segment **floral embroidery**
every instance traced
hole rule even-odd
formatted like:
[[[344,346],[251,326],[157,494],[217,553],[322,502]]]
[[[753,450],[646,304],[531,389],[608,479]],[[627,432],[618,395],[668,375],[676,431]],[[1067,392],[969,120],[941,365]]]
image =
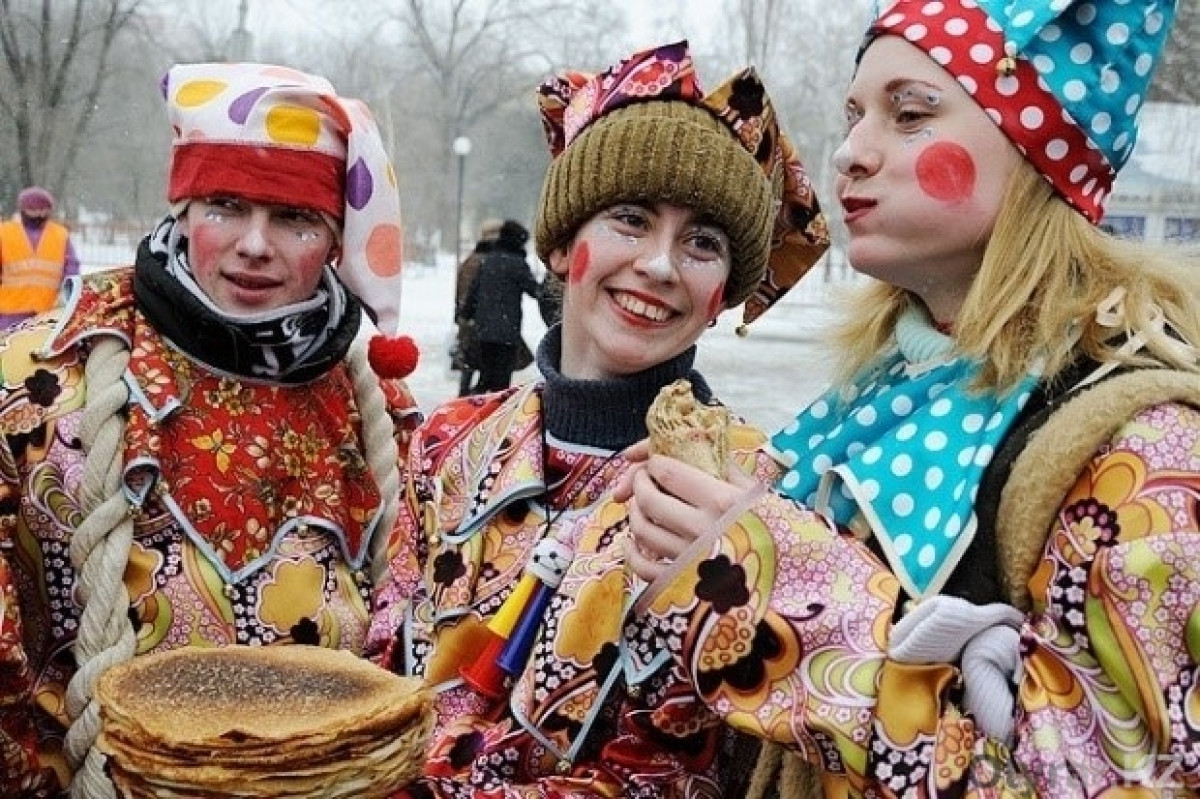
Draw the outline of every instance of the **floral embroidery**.
[[[0,335],[0,413],[5,429],[27,431],[0,439],[0,536],[6,542],[0,562],[0,613],[20,619],[18,625],[0,617],[0,698],[5,704],[29,702],[31,686],[38,685],[37,706],[31,713],[6,713],[0,721],[0,794],[9,795],[7,775],[26,773],[27,787],[37,787],[47,775],[15,761],[36,751],[60,752],[66,717],[65,689],[76,669],[70,653],[80,619],[69,539],[83,518],[79,494],[84,455],[80,436],[85,346],[76,346],[82,334],[112,327],[131,344],[129,371],[137,385],[126,428],[125,489],[140,500],[125,578],[138,654],[187,645],[302,643],[361,651],[366,639],[370,584],[351,563],[366,554],[366,533],[381,500],[361,456],[357,411],[343,400],[352,394],[348,377],[340,367],[316,384],[289,390],[212,374],[178,354],[134,313],[129,273],[103,273],[88,278],[74,314],[54,340],[61,347],[51,355],[31,360],[53,333],[49,324],[27,326]],[[405,427],[415,423],[415,404],[401,383],[387,383],[383,389],[395,419],[407,419],[396,430],[402,453],[407,444]],[[284,417],[300,431],[284,458],[289,427]],[[9,718],[23,718],[24,730],[9,728]],[[52,772],[44,784],[58,785]],[[20,668],[3,671],[16,660]]]

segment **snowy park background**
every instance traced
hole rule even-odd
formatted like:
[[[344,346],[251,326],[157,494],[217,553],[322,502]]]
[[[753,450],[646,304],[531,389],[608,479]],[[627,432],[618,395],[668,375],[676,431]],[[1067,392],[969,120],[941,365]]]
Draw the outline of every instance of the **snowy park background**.
[[[764,78],[784,128],[800,152],[828,215],[835,251],[846,247],[835,198],[833,155],[845,136],[844,94],[867,23],[880,4],[877,0],[571,0],[339,0],[43,0],[2,5],[0,39],[14,44],[0,56],[0,218],[10,215],[18,189],[35,183],[51,190],[87,269],[129,264],[138,240],[162,214],[170,143],[162,102],[162,77],[173,62],[235,60],[277,63],[327,76],[341,95],[363,99],[372,108],[396,170],[404,215],[406,268],[402,310],[404,329],[417,339],[424,359],[409,383],[426,410],[456,394],[458,374],[449,369],[455,253],[469,250],[484,219],[507,217],[531,227],[549,155],[531,88],[562,68],[598,70],[642,47],[688,39],[703,86],[711,89],[734,70],[752,63]],[[1137,149],[1119,179],[1104,222],[1121,236],[1200,247],[1200,57],[1200,1],[1178,2],[1177,22],[1144,107]],[[852,278],[842,259],[828,258],[742,339],[735,334],[739,312],[729,312],[701,338],[698,365],[721,398],[746,419],[773,433],[830,380],[829,357],[816,343],[829,318],[829,289]],[[544,333],[532,299],[527,301],[523,335],[532,348]],[[537,377],[533,366],[515,376],[519,381]],[[65,81],[52,90],[47,75]]]

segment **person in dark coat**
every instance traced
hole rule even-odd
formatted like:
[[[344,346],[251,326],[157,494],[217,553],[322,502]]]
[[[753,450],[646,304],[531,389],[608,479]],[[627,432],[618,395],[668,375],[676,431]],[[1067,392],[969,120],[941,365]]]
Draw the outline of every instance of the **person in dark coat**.
[[[473,322],[463,316],[465,301],[485,256],[492,248],[498,236],[503,222],[497,218],[483,221],[478,239],[473,250],[459,265],[456,273],[455,304],[455,318],[457,329],[455,344],[451,352],[451,367],[460,372],[459,397],[471,395],[480,359],[479,346]]]
[[[479,379],[473,390],[477,394],[505,389],[511,385],[512,374],[517,367],[517,356],[525,346],[521,335],[522,317],[522,295],[537,298],[540,287],[526,260],[525,245],[530,234],[521,224],[508,219],[501,227],[499,236],[491,252],[486,255],[475,280],[471,285],[463,310],[463,317],[473,321],[480,348]]]

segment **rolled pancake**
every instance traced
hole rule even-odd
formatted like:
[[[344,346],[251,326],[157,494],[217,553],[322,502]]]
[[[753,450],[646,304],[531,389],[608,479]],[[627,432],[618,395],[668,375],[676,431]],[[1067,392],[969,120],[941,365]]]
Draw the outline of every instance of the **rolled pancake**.
[[[652,452],[669,456],[701,469],[714,476],[722,478],[726,477],[730,446],[729,439],[730,413],[726,406],[702,404],[694,395],[690,381],[682,378],[662,388],[647,413],[646,420]]]

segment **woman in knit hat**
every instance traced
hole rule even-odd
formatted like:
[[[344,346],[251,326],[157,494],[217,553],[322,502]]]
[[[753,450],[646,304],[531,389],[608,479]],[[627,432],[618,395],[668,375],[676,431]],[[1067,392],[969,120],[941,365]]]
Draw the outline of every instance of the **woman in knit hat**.
[[[0,340],[0,512],[5,533],[0,551],[0,759],[0,796],[74,796],[94,798],[114,795],[94,743],[99,728],[93,685],[106,668],[135,656],[186,645],[305,644],[362,651],[371,593],[396,514],[400,461],[418,412],[401,378],[412,366],[413,349],[377,331],[396,332],[400,264],[400,215],[395,179],[368,110],[358,101],[340,97],[325,79],[270,65],[188,64],[170,69],[163,88],[174,139],[168,186],[169,212],[139,247],[133,267],[89,276],[77,287],[64,313],[28,322]]]
[[[553,159],[545,178],[535,228],[536,252],[565,283],[562,322],[549,329],[536,354],[543,380],[495,393],[451,401],[432,412],[414,435],[399,525],[403,537],[373,624],[369,650],[391,668],[423,676],[437,691],[438,720],[424,777],[411,796],[714,796],[733,773],[722,755],[727,729],[700,701],[694,686],[664,657],[659,630],[625,627],[625,613],[638,588],[625,567],[623,505],[612,500],[612,486],[628,466],[620,451],[647,434],[646,411],[662,387],[686,377],[702,401],[716,401],[694,363],[697,339],[719,313],[742,303],[760,287],[774,297],[825,249],[826,230],[803,169],[782,133],[758,76],[746,69],[709,95],[701,91],[685,41],[637,53],[599,75],[563,74],[542,84],[540,101]],[[734,457],[749,457],[763,437],[740,425],[732,433]]]
[[[1115,240],[1097,228],[1114,175],[1133,149],[1138,109],[1172,20],[1175,3],[1158,0],[899,0],[873,22],[846,97],[847,135],[835,158],[852,266],[870,278],[836,340],[845,361],[842,379],[771,439],[775,491],[716,479],[667,458],[649,456],[620,495],[629,496],[633,570],[652,583],[643,602],[650,625],[669,634],[670,657],[695,682],[709,707],[785,748],[780,794],[801,795],[806,762],[819,774],[826,796],[1026,795],[1087,797],[1199,791],[1200,566],[1200,271],[1180,254]],[[756,797],[780,765],[778,748],[756,774]],[[735,658],[715,658],[730,640],[747,642]],[[682,552],[692,559],[683,570],[656,563]]]
[[[523,339],[521,329],[523,318],[522,302],[525,295],[537,299],[540,286],[526,260],[526,243],[530,235],[525,227],[514,220],[506,220],[502,224],[494,245],[484,258],[461,306],[461,316],[472,323],[479,348],[479,378],[471,393],[486,393],[506,389],[511,385],[513,372],[528,367],[533,357]]]

